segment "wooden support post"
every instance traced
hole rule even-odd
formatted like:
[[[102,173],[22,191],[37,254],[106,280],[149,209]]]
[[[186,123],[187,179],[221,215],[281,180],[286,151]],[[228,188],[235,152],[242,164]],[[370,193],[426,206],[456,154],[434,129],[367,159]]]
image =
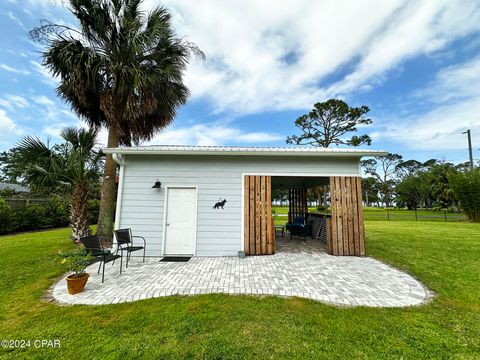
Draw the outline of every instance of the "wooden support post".
[[[361,185],[361,178],[357,177],[330,177],[330,195],[332,214],[331,221],[331,225],[328,225],[328,245],[329,253],[336,255],[348,255],[361,256],[365,255],[365,245],[364,241],[365,237],[363,215]]]
[[[250,176],[250,185],[249,206],[250,210],[249,215],[249,220],[250,226],[249,224],[250,234],[249,239],[250,255],[256,255],[255,248],[255,194],[255,178],[254,176]]]
[[[267,238],[268,228],[269,224],[267,224],[267,216],[266,209],[267,211],[266,196],[266,176],[260,176],[260,185],[261,189],[260,193],[261,197],[260,203],[261,211],[260,210],[261,216],[261,224],[260,222],[261,228],[261,254],[267,254]]]
[[[244,246],[246,255],[262,255],[273,254],[275,249],[275,243],[273,221],[271,210],[271,176],[245,176],[244,181]]]
[[[261,231],[260,233],[261,225],[261,216],[260,212],[261,198],[261,187],[260,176],[255,176],[255,254],[261,254]]]
[[[288,218],[288,222],[291,223],[292,221],[292,189],[290,189],[288,190],[289,200],[289,205]]]
[[[274,220],[272,216],[271,201],[271,176],[267,176],[266,179],[266,191],[267,215],[267,219],[271,219],[268,225],[267,240],[267,254],[274,254],[275,252],[275,239]]]

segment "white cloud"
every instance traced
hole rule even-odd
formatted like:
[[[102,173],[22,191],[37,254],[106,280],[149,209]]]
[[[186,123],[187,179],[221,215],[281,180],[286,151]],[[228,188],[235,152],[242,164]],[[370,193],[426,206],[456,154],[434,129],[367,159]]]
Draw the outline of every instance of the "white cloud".
[[[19,95],[5,94],[3,98],[0,98],[0,106],[11,110],[15,108],[21,108],[21,109],[25,108],[29,106],[29,103],[27,99]]]
[[[480,97],[480,56],[465,63],[455,65],[447,67],[439,71],[434,82],[429,87],[418,90],[415,94],[416,97],[436,104],[440,104],[452,101],[457,101],[462,99]]]
[[[16,125],[13,120],[10,119],[4,110],[0,109],[0,133],[3,135],[14,132],[16,129]]]
[[[30,73],[30,71],[22,69],[15,68],[7,65],[5,64],[0,64],[0,69],[2,69],[6,71],[18,74],[27,75],[31,74]]]
[[[359,2],[348,0],[324,1],[298,0],[244,0],[240,1],[230,0],[165,0],[161,2],[172,12],[174,26],[179,34],[194,42],[206,53],[207,61],[203,63],[192,61],[186,74],[186,83],[192,91],[192,99],[208,99],[215,112],[225,112],[232,116],[258,112],[291,109],[310,109],[313,103],[334,96],[343,97],[374,87],[402,68],[405,61],[420,56],[437,56],[453,41],[480,31],[480,8],[477,0],[425,0],[421,2],[410,0],[394,0],[388,1],[366,0]],[[417,116],[394,117],[393,121],[377,121],[383,131],[372,134],[378,139],[390,139],[412,148],[464,148],[464,136],[458,134],[468,127],[480,135],[478,116],[480,112],[479,91],[480,61],[476,60],[442,70],[432,84],[415,94],[411,101],[428,104],[433,109]],[[260,132],[249,133],[227,124],[212,123],[187,127],[172,127],[160,134],[152,142],[174,144],[184,143],[209,145],[237,142],[264,142],[280,140],[283,136]],[[66,110],[62,113],[45,99],[31,98],[44,109],[48,123],[44,131],[53,135],[63,125],[62,116],[71,116],[64,123],[74,123],[74,116]],[[44,83],[55,86],[57,82],[42,65],[35,61],[30,61],[32,70]],[[48,0],[27,0],[29,5],[45,8],[62,1]],[[3,98],[0,103],[4,108],[18,106],[18,102]],[[160,4],[157,0],[147,0],[143,3],[147,9]]]
[[[188,0],[164,0],[165,4],[173,15],[173,22],[178,34],[194,42],[205,52],[208,60],[204,63],[192,61],[184,78],[194,98],[207,98],[215,111],[238,115],[257,112],[290,109],[309,109],[313,103],[333,96],[343,97],[360,90],[367,90],[386,79],[392,69],[398,69],[405,60],[423,54],[430,54],[443,48],[451,41],[472,32],[480,31],[480,10],[477,0],[426,0],[421,2],[405,0],[380,1],[370,0],[355,2],[348,0],[327,1],[295,0],[265,0],[259,1],[251,0],[233,1],[203,0],[195,2]],[[40,64],[31,61],[33,68],[47,84],[57,84]],[[348,63],[350,71],[332,84],[326,77],[343,68]],[[44,7],[54,4],[63,4],[58,0],[28,0],[31,5]],[[144,7],[150,9],[160,4],[157,0],[144,0]]]
[[[55,102],[43,95],[39,96],[33,96],[32,98],[37,104],[41,105],[50,106],[54,106],[55,104]]]
[[[472,141],[475,145],[480,143],[480,85],[480,57],[478,57],[459,65],[450,66],[439,71],[434,81],[425,88],[416,92],[412,98],[412,102],[421,102],[433,105],[431,110],[424,113],[406,116],[405,118],[396,118],[386,123],[382,131],[372,134],[375,139],[381,139],[392,140],[412,149],[428,149],[432,150],[443,149],[466,149],[466,136],[461,133],[468,129],[472,129]]]
[[[329,89],[334,93],[343,93],[357,90],[359,86],[369,86],[382,79],[381,77],[388,71],[398,66],[404,61],[415,56],[429,54],[444,47],[447,43],[468,33],[480,30],[480,12],[477,1],[468,1],[454,2],[446,0],[430,0],[432,1],[414,2],[408,3],[390,19],[384,30],[379,33],[362,52],[360,62],[352,73],[346,76],[344,80],[334,85]]]
[[[172,127],[167,129],[156,136],[145,145],[152,144],[158,144],[177,145],[181,144],[192,145],[219,145],[235,143],[266,143],[283,139],[283,136],[274,133],[256,132],[246,132],[234,127],[219,123],[211,123],[207,124],[199,124],[188,127]]]
[[[309,108],[314,102],[333,96],[345,96],[352,92],[370,88],[384,80],[391,70],[397,68],[407,59],[439,50],[451,41],[472,32],[480,30],[480,13],[477,0],[467,0],[459,2],[432,0],[420,2],[403,0],[385,1],[366,0],[361,2],[342,0],[333,2],[300,0],[279,2],[274,0],[254,1],[227,1],[205,0],[194,2],[187,0],[168,0],[163,1],[173,14],[174,25],[179,35],[185,35],[205,52],[208,60],[204,63],[192,62],[186,75],[186,83],[192,91],[193,98],[203,97],[209,99],[216,111],[240,114],[274,110]],[[326,82],[326,77],[348,63],[352,70],[333,84]],[[158,5],[157,0],[147,0],[144,5],[148,8]]]

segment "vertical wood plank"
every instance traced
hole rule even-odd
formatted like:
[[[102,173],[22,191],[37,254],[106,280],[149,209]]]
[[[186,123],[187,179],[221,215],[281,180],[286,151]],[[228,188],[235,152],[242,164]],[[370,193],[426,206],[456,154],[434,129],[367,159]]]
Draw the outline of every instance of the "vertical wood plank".
[[[305,216],[309,215],[308,214],[308,193],[307,189],[304,189],[304,208]]]
[[[360,179],[356,177],[352,177],[351,179],[352,185],[352,205],[353,215],[352,213],[353,221],[353,235],[354,243],[353,254],[357,256],[360,255],[359,242],[359,229],[358,212],[358,208],[357,185],[357,181]]]
[[[292,201],[292,206],[291,221],[293,224],[295,217],[295,189],[291,189]]]
[[[271,176],[266,176],[266,192],[267,214],[267,222],[268,226],[267,231],[267,254],[274,254],[275,244],[274,221],[272,214],[271,203],[272,199],[271,198]]]
[[[329,253],[333,255],[337,255],[336,248],[336,221],[335,198],[335,178],[330,176],[330,191],[331,213],[331,217],[328,223],[327,243],[329,246]]]
[[[293,189],[293,217],[292,221],[295,222],[295,219],[298,215],[298,193],[297,189]]]
[[[249,205],[250,209],[249,214],[249,218],[250,226],[249,224],[250,234],[249,241],[250,251],[250,255],[255,255],[255,181],[254,176],[250,176],[250,186]]]
[[[333,193],[332,189],[334,188],[333,185],[333,177],[331,176],[329,177],[330,185],[330,197],[331,211],[330,224],[328,228],[329,232],[327,232],[327,243],[328,253],[332,255],[333,255],[334,243],[334,233],[335,215],[335,211],[333,207]]]
[[[332,250],[331,231],[331,219],[325,218],[325,227],[327,243],[327,253],[332,254]]]
[[[347,243],[348,251],[348,255],[353,255],[354,251],[353,227],[353,220],[352,218],[353,214],[352,192],[351,181],[352,177],[345,177],[345,181],[346,189],[345,188],[346,198],[347,225],[348,239],[348,245]]]
[[[336,201],[335,205],[336,209],[337,235],[337,255],[343,255],[343,227],[341,207],[341,186],[339,177],[335,177],[335,185]]]
[[[255,180],[255,254],[260,256],[261,252],[261,205],[260,207],[261,199],[261,187],[260,176],[254,176]]]
[[[288,192],[289,209],[288,212],[288,222],[291,223],[292,221],[292,189],[289,189]]]
[[[268,225],[267,220],[266,206],[267,208],[266,201],[266,181],[265,176],[260,176],[261,196],[261,205],[260,203],[261,211],[261,254],[264,255],[267,253],[267,238],[266,238],[268,230],[267,229]]]
[[[332,237],[333,255],[339,255],[338,247],[339,235],[338,231],[339,225],[338,203],[337,180],[336,176],[331,178],[332,213]]]
[[[250,255],[249,234],[250,229],[249,228],[250,219],[249,218],[249,207],[250,185],[250,181],[249,176],[244,176],[244,249],[245,255]]]
[[[335,179],[334,177],[330,177],[330,195],[331,207],[330,232],[330,236],[326,238],[330,242],[331,248],[330,254],[335,255],[336,255],[336,224],[335,193]]]
[[[343,232],[342,237],[343,252],[342,255],[348,255],[348,225],[347,202],[347,198],[345,181],[345,177],[340,177],[341,189],[341,201],[342,223],[342,228]]]
[[[365,256],[366,252],[365,247],[365,239],[364,220],[362,202],[361,178],[358,178],[357,183],[357,204],[359,228],[359,255],[361,256]]]

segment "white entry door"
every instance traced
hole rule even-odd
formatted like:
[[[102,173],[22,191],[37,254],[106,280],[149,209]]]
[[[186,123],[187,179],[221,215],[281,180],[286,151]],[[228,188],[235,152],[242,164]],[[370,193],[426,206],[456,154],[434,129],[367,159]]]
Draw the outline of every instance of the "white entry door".
[[[195,255],[196,221],[196,188],[167,188],[167,202],[165,230],[165,248],[164,255]]]

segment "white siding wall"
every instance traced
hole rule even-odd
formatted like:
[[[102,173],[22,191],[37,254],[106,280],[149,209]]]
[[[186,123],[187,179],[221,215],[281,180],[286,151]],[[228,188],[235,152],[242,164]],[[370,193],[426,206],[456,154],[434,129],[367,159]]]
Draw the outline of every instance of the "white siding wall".
[[[322,176],[337,175],[354,176],[359,175],[359,165],[358,158],[297,157],[235,156],[186,156],[129,155],[124,156],[125,162],[121,207],[118,212],[117,228],[131,227],[134,234],[144,236],[147,241],[147,256],[161,256],[162,252],[165,190],[165,186],[173,186],[190,185],[198,187],[198,211],[196,256],[236,256],[243,246],[242,231],[242,180],[244,174],[296,176]],[[219,197],[227,200],[224,210],[211,209]],[[163,185],[161,189],[151,189],[157,177]]]

